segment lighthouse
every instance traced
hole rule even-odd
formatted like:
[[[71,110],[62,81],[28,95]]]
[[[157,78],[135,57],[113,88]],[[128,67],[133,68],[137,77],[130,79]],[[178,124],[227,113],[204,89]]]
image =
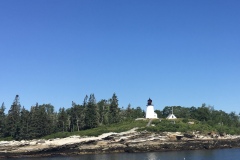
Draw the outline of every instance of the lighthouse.
[[[146,112],[146,118],[153,119],[154,118],[158,118],[156,113],[154,111],[154,107],[152,103],[152,100],[149,98],[148,100]]]

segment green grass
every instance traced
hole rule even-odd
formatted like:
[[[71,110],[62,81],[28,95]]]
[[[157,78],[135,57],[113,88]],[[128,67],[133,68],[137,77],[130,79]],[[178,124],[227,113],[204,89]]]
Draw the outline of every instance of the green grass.
[[[0,138],[0,141],[10,141],[14,140],[13,137],[7,137],[3,138]]]
[[[165,120],[165,119],[160,122],[161,121],[153,121],[154,126],[146,127],[139,130],[146,130],[152,132],[165,132],[163,131],[170,132],[182,132],[195,131],[199,131],[203,133],[209,132],[210,131],[214,131],[215,129],[211,126],[210,125],[201,123],[196,121],[194,123],[196,124],[189,124],[182,121],[182,119],[170,120]]]
[[[43,137],[43,139],[64,138],[67,137],[74,135],[85,136],[98,136],[104,133],[112,132],[116,132],[117,133],[127,131],[133,128],[138,127],[145,127],[148,122],[149,121],[137,121],[133,120],[131,121],[126,121],[114,124],[108,125],[106,125],[100,126],[96,128],[84,130],[77,132],[79,131],[71,132],[60,132]]]
[[[185,133],[191,131],[200,131],[200,133],[205,134],[206,134],[213,131],[221,134],[224,133],[234,135],[239,135],[240,133],[240,128],[236,127],[225,126],[215,125],[214,126],[210,125],[206,122],[202,122],[194,120],[190,119],[192,120],[180,119],[181,118],[174,120],[170,120],[162,119],[162,121],[156,120],[155,120],[151,123],[155,125],[153,126],[147,127],[143,127],[139,129],[139,131],[148,130],[146,131],[155,132],[181,132]],[[194,122],[194,124],[188,124],[189,121]]]
[[[224,126],[220,126],[218,125],[212,126],[206,123],[207,122],[202,122],[190,119],[179,119],[181,118],[174,120],[168,120],[164,119],[160,120],[153,120],[152,123],[153,126],[146,127],[148,120],[141,120],[137,121],[133,120],[121,122],[116,124],[106,125],[100,126],[96,128],[84,130],[77,132],[78,131],[72,132],[60,132],[43,137],[45,139],[59,138],[63,138],[68,137],[73,135],[86,136],[98,136],[104,133],[113,132],[119,133],[120,132],[127,131],[133,128],[138,127],[138,131],[143,131],[145,130],[151,132],[181,132],[186,133],[190,131],[200,131],[200,133],[206,134],[213,131],[216,132],[221,133],[232,134],[240,134],[240,129],[235,127]],[[194,122],[194,124],[188,124],[189,121]]]

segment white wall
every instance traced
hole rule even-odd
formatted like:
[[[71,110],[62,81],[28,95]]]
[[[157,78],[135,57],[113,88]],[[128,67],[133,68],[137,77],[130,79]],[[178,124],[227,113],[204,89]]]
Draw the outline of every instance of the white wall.
[[[147,105],[146,114],[146,118],[157,118],[157,116],[155,112],[154,111],[154,106],[150,105],[148,107]]]

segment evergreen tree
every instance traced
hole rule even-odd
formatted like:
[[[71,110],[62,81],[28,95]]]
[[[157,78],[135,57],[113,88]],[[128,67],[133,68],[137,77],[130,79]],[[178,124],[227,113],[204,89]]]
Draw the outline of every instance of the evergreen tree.
[[[39,138],[43,136],[48,135],[54,132],[54,128],[55,122],[54,124],[55,118],[54,120],[53,106],[49,104],[38,105],[38,103],[37,102],[36,106],[31,107],[30,114],[30,121],[31,119],[30,128],[29,127],[31,135],[30,133],[31,138]]]
[[[88,103],[88,96],[86,95],[83,102],[83,105],[75,105],[74,111],[75,109],[75,115],[76,119],[77,129],[78,131],[85,128],[86,124],[85,123],[85,114]]]
[[[195,119],[197,116],[197,108],[193,106],[189,108],[190,117],[191,119]]]
[[[64,107],[59,109],[58,118],[58,131],[62,131],[63,132],[67,131],[67,127],[68,115]]]
[[[110,100],[109,115],[109,122],[112,123],[118,123],[120,120],[120,109],[118,107],[118,100],[116,95],[115,92]]]
[[[85,118],[86,129],[87,128],[93,128],[98,127],[99,123],[99,114],[98,109],[95,98],[94,94],[91,94],[88,101],[86,109]]]
[[[157,114],[158,118],[162,118],[162,112],[159,110],[157,110],[153,111]]]
[[[5,111],[5,107],[4,102],[3,102],[0,109],[0,137],[4,137],[5,133],[5,129],[6,125],[5,122],[6,124],[6,119],[4,111]]]
[[[231,126],[235,127],[239,127],[239,123],[240,125],[239,120],[239,115],[238,115],[234,112],[230,112],[229,115],[229,117],[232,123],[231,122]]]
[[[99,114],[99,121],[100,125],[104,124],[108,124],[108,118],[109,104],[108,105],[107,100],[103,100],[105,99],[102,100],[97,103]]]
[[[7,129],[8,133],[7,135],[12,137],[17,140],[19,139],[20,129],[20,114],[21,106],[19,101],[19,97],[17,94],[12,105],[11,106],[10,110],[8,111],[7,120]]]
[[[110,108],[109,110],[110,106],[110,105],[108,101],[105,102],[103,113],[104,111],[103,115],[104,113],[103,118],[103,124],[107,125],[108,123],[109,125],[109,112]]]
[[[21,126],[20,129],[20,139],[28,139],[30,138],[29,131],[30,122],[30,118],[29,114],[30,115],[29,111],[24,108],[24,105],[23,108],[21,110],[20,125]]]
[[[54,106],[50,104],[44,104],[39,107],[42,107],[44,115],[45,113],[46,115],[46,123],[45,121],[46,125],[46,130],[45,135],[48,135],[53,133],[57,131],[57,115],[58,114],[54,113]]]
[[[126,118],[128,119],[132,119],[132,111],[133,111],[131,107],[131,104],[128,104],[128,106],[125,112],[126,112]]]
[[[75,104],[77,103],[72,102],[72,106],[68,111],[70,122],[70,131],[79,131],[79,130],[84,128],[85,126],[85,111],[84,106],[80,105]]]
[[[135,109],[131,109],[133,110],[132,117],[133,119],[140,118],[144,118],[145,117],[145,113],[144,112],[141,108],[142,107],[138,107]]]
[[[77,126],[77,117],[76,110],[75,106],[76,108],[76,103],[72,101],[72,107],[71,108],[67,110],[67,112],[70,118],[69,117],[70,121],[70,125],[69,128],[70,126],[69,130],[72,132],[75,131],[75,126]]]
[[[88,96],[86,95],[83,102],[83,107],[85,108],[87,106],[88,102]]]
[[[41,120],[43,120],[39,117],[41,117],[40,108],[37,102],[36,105],[31,107],[30,112],[30,121],[31,121],[29,130],[30,132],[30,136],[33,140],[33,138],[37,138],[41,136],[42,124]]]
[[[204,103],[203,103],[201,107],[198,107],[197,111],[196,109],[196,115],[195,119],[198,119],[196,120],[207,122],[209,119],[210,121],[211,115],[211,113],[209,108],[205,106],[207,105]]]

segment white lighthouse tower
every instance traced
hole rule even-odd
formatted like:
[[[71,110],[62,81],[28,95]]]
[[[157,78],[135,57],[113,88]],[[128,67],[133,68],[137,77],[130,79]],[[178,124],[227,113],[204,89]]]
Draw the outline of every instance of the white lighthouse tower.
[[[154,107],[152,103],[152,100],[149,98],[146,111],[146,118],[153,119],[154,118],[158,118],[156,113],[154,111]]]

